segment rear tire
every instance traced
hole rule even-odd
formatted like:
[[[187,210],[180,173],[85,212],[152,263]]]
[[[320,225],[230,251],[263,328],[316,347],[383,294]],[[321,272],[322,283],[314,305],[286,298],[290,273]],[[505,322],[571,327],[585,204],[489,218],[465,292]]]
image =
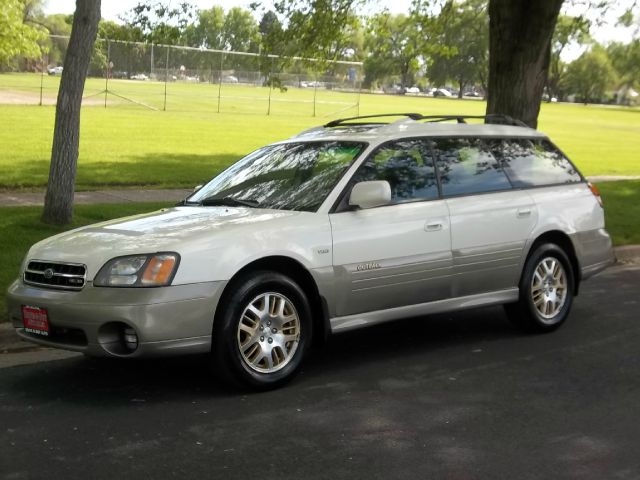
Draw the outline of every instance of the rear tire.
[[[214,367],[224,379],[238,386],[258,390],[266,390],[276,388],[291,380],[298,371],[303,358],[311,343],[312,328],[311,311],[306,295],[299,285],[288,277],[277,272],[257,271],[242,277],[231,286],[234,290],[223,301],[222,310],[214,323],[212,346]]]
[[[572,305],[575,283],[572,266],[567,255],[561,247],[552,243],[545,243],[534,247],[526,262],[519,285],[519,299],[516,303],[505,305],[505,310],[510,321],[519,327],[529,332],[544,333],[553,331],[560,327],[567,319]]]

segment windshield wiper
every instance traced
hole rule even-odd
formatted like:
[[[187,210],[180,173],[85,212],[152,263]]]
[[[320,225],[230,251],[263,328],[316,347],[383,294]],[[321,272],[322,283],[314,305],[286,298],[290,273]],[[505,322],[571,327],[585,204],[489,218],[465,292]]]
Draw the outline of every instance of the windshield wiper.
[[[238,199],[228,196],[226,197],[210,197],[206,198],[199,202],[200,205],[205,206],[241,206],[255,208],[259,206],[259,204],[257,201],[249,199]]]

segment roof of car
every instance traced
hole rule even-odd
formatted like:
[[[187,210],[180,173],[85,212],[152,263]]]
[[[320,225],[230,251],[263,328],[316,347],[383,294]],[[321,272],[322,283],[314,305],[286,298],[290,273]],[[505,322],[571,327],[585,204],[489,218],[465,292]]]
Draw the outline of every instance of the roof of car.
[[[428,116],[424,117],[418,114],[398,114],[407,117],[390,123],[381,123],[369,121],[374,116],[356,117],[330,122],[322,126],[312,128],[296,135],[288,141],[303,140],[341,140],[364,141],[383,141],[400,138],[421,136],[444,137],[466,136],[489,137],[510,137],[547,138],[544,134],[521,123],[504,116],[498,116],[507,119],[510,124],[498,123],[465,123],[465,118],[487,118],[472,116]],[[458,121],[450,124],[449,121]]]

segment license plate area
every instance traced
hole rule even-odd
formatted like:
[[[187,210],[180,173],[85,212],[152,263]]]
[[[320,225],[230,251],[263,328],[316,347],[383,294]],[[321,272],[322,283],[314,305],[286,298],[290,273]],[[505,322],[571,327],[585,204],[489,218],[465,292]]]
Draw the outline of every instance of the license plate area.
[[[39,307],[22,305],[22,315],[25,332],[43,336],[49,336],[50,332],[50,328],[47,310]]]

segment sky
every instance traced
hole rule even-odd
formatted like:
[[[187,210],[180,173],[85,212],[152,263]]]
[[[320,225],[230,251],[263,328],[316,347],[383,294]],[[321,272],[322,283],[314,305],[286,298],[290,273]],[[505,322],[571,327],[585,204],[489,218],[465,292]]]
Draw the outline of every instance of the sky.
[[[618,27],[615,23],[617,19],[634,0],[618,0],[613,2],[612,6],[602,20],[604,20],[602,25],[593,27],[592,32],[593,37],[600,43],[607,43],[613,41],[628,42],[632,36],[632,29]],[[102,0],[102,17],[109,20],[118,21],[118,16],[136,6],[140,0]],[[252,0],[188,0],[199,9],[208,9],[215,5],[220,5],[226,10],[236,6],[248,8]],[[61,13],[73,13],[75,8],[75,0],[46,0],[44,12],[48,14]],[[374,0],[374,9],[381,10],[386,7],[393,13],[408,13],[412,0],[395,0],[391,1]],[[579,56],[583,49],[576,45],[570,47],[562,54],[564,61],[571,61]],[[565,8],[565,13],[574,15],[582,13],[579,6]],[[270,2],[262,2],[265,6]]]

